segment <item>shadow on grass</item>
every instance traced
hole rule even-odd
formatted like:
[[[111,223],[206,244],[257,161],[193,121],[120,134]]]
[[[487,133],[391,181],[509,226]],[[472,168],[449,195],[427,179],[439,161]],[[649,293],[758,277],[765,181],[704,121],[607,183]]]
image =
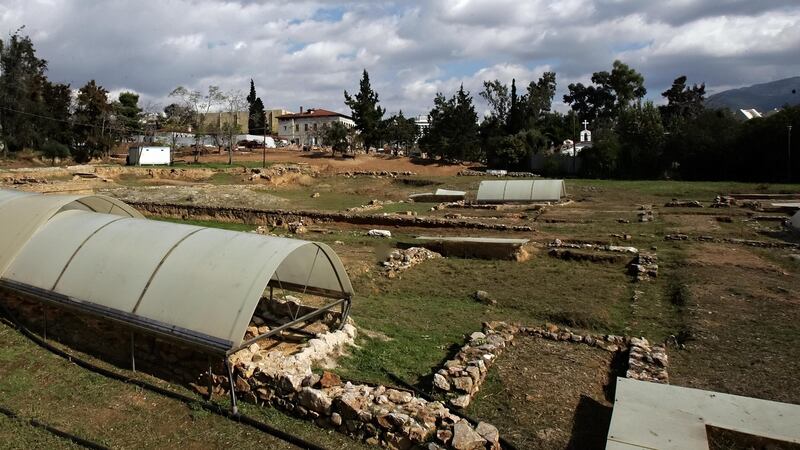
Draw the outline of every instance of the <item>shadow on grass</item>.
[[[578,406],[573,417],[573,426],[570,440],[566,449],[605,449],[607,433],[611,421],[612,409],[585,395],[581,395]]]

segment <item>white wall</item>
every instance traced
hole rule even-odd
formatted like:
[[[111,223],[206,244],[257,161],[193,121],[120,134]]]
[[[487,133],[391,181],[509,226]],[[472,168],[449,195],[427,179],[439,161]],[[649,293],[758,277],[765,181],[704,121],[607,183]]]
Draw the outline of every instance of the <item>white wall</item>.
[[[169,165],[172,161],[170,147],[141,146],[143,147],[131,147],[129,150],[129,163],[132,165]]]

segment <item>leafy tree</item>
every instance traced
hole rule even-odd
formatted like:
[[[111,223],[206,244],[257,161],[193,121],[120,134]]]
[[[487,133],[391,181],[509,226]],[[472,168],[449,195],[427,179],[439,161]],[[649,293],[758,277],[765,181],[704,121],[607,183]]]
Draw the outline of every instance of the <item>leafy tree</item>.
[[[386,120],[386,124],[384,128],[385,137],[388,142],[397,148],[407,148],[415,143],[418,134],[418,130],[413,118],[406,118],[401,110],[397,115],[393,116]]]
[[[101,86],[97,85],[95,80],[91,80],[78,91],[75,114],[75,134],[76,146],[75,159],[79,162],[85,162],[97,157],[105,155],[110,151],[112,141],[109,131],[109,117],[111,110],[111,106],[108,102],[108,91]]]
[[[163,128],[167,131],[171,132],[171,144],[172,152],[175,152],[177,144],[178,133],[188,132],[187,131],[193,120],[193,113],[186,106],[175,103],[172,103],[164,108],[165,119]]]
[[[662,168],[662,153],[665,140],[665,130],[662,124],[660,114],[652,102],[647,102],[642,106],[635,106],[624,108],[620,113],[617,123],[617,132],[620,143],[620,152],[619,169],[624,177],[650,178],[659,176]]]
[[[581,83],[568,84],[568,93],[564,95],[563,99],[565,103],[569,104],[578,117],[594,122],[599,118],[604,117],[610,117],[613,110],[614,100],[613,93],[603,87],[595,86],[585,86]]]
[[[348,138],[349,134],[348,129],[345,125],[340,122],[333,122],[328,127],[323,127],[322,136],[325,144],[332,146],[332,152],[335,156],[336,151],[344,154],[349,145]]]
[[[588,178],[609,178],[617,176],[618,172],[617,167],[620,151],[620,143],[617,134],[608,126],[598,127],[594,134],[594,145],[581,151],[580,156],[582,164],[581,167],[581,176]]]
[[[253,80],[251,78],[250,85],[250,91],[246,99],[249,105],[248,126],[248,133],[260,135],[265,133],[266,119],[266,113],[264,105],[260,97],[257,97]]]
[[[344,92],[345,102],[351,110],[354,122],[364,144],[365,149],[368,150],[374,145],[380,142],[382,137],[380,131],[382,120],[385,110],[378,105],[379,99],[377,92],[373,91],[370,83],[368,71],[364,70],[360,83],[359,92],[353,97],[345,90]]]
[[[52,159],[52,165],[55,165],[56,159],[63,159],[69,157],[70,155],[69,147],[66,145],[59,142],[53,140],[49,140],[42,145],[41,151],[43,156]]]
[[[680,128],[676,129],[669,134],[665,143],[664,160],[668,168],[674,175],[687,180],[725,180],[738,178],[736,174],[736,160],[740,159],[735,153],[741,132],[741,125],[729,110],[704,110],[699,111],[695,116],[680,120]]]
[[[484,90],[478,94],[487,101],[491,109],[491,115],[499,120],[500,122],[505,123],[508,117],[508,113],[510,105],[510,101],[508,87],[500,82],[500,81],[496,79],[492,81],[483,81]]]
[[[594,73],[591,79],[594,86],[585,86],[581,83],[572,84],[568,85],[568,93],[564,95],[564,102],[571,105],[572,109],[577,112],[580,118],[593,121],[602,117],[616,119],[617,115],[623,108],[631,106],[632,102],[641,100],[647,92],[644,86],[644,79],[642,75],[619,60],[613,62],[612,72],[603,71]]]
[[[687,76],[680,76],[674,80],[672,86],[661,94],[667,100],[668,104],[659,107],[664,122],[671,131],[676,131],[683,125],[684,121],[695,117],[703,111],[705,98],[705,84],[686,86]]]
[[[48,81],[44,84],[43,97],[43,113],[45,117],[40,122],[39,129],[41,134],[47,139],[63,143],[69,143],[73,141],[72,118],[72,91],[68,84],[52,83]]]
[[[545,72],[537,82],[532,82],[528,85],[525,100],[526,116],[533,121],[538,121],[545,113],[550,112],[552,106],[552,102],[556,89],[556,72]]]
[[[5,41],[0,40],[0,139],[4,143],[3,150],[5,157],[8,151],[15,152],[25,147],[34,147],[40,135],[38,129],[39,121],[33,118],[43,112],[43,89],[46,82],[45,72],[47,68],[47,61],[37,58],[33,44],[29,37],[20,35],[21,27]]]

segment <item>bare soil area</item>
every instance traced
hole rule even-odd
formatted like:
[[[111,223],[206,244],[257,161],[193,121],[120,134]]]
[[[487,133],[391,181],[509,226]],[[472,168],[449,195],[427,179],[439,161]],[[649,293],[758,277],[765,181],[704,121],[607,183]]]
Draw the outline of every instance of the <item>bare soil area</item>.
[[[566,342],[551,341],[533,337],[522,336],[495,362],[488,382],[476,398],[470,412],[498,426],[503,432],[503,436],[518,448],[533,449],[583,449],[604,448],[607,429],[610,421],[613,378],[612,367],[614,363],[612,354],[598,349]]]
[[[670,380],[674,384],[796,404],[800,403],[800,393],[796,388],[796,375],[800,369],[800,351],[797,346],[797,340],[800,335],[800,298],[797,294],[800,278],[796,271],[754,270],[758,266],[768,264],[754,255],[747,255],[751,250],[723,251],[724,247],[716,247],[718,265],[696,264],[691,258],[680,273],[689,284],[689,294],[682,312],[685,323],[685,349],[670,350]]]
[[[98,190],[99,193],[111,196],[127,202],[140,202],[171,203],[210,206],[243,207],[266,209],[286,207],[290,204],[287,200],[268,193],[266,189],[258,186],[194,184],[192,185],[177,185],[134,187],[120,187]]]
[[[406,157],[397,157],[386,155],[369,155],[359,154],[353,158],[340,156],[332,157],[329,152],[305,152],[288,148],[284,149],[267,149],[267,162],[306,163],[318,168],[322,171],[342,172],[351,171],[393,171],[397,172],[410,171],[418,174],[444,176],[452,176],[469,166],[446,164],[441,164],[435,161],[416,160]],[[257,152],[234,155],[234,164],[249,161],[262,161],[262,154]],[[201,163],[227,163],[228,159],[227,154],[210,154],[200,157]]]

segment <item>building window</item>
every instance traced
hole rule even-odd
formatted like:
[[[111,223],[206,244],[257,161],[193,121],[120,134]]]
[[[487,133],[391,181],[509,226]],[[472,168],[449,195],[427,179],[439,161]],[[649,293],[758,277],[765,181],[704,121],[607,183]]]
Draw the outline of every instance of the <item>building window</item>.
[[[299,124],[295,124],[295,131],[298,132],[299,132]]]
[[[304,123],[304,131],[306,131],[306,133],[309,129],[307,122],[305,125]]]
[[[313,126],[313,130],[315,130],[316,132],[317,128],[317,123],[314,123]]]

